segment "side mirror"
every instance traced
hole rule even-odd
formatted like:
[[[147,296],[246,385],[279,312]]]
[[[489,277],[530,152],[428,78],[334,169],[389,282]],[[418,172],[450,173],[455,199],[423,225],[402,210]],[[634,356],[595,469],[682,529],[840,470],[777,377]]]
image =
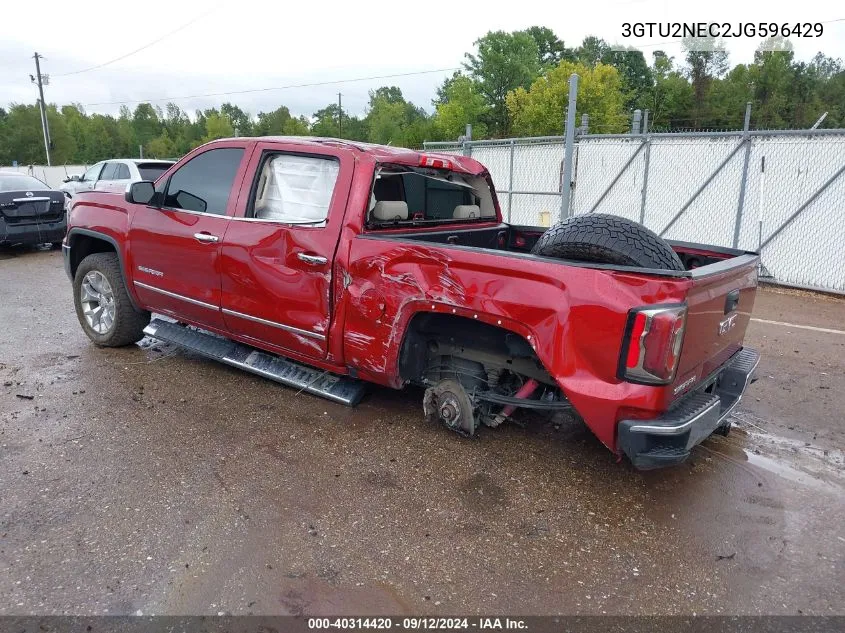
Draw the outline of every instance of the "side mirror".
[[[62,181],[66,183],[69,182],[77,182],[81,181],[82,176],[77,174],[78,175],[71,175],[67,177]]]
[[[128,184],[125,191],[125,200],[130,203],[141,204],[148,204],[153,198],[155,194],[155,190],[154,183],[150,181],[139,181]]]

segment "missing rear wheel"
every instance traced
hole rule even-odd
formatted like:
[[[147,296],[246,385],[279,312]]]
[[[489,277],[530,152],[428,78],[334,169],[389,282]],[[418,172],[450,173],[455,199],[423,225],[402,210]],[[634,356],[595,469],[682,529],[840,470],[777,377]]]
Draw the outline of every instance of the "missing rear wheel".
[[[473,402],[462,385],[458,381],[450,379],[444,379],[425,391],[423,403],[424,413],[427,419],[441,422],[448,428],[468,437],[474,435],[477,423]]]

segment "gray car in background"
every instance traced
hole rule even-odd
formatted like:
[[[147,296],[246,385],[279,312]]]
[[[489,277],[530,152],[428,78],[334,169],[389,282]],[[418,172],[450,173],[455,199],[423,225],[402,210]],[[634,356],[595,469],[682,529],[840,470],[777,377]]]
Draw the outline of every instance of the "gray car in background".
[[[148,159],[112,159],[95,163],[83,174],[69,176],[59,188],[70,198],[80,192],[87,191],[125,187],[128,183],[139,181],[154,181],[172,165],[175,161]]]

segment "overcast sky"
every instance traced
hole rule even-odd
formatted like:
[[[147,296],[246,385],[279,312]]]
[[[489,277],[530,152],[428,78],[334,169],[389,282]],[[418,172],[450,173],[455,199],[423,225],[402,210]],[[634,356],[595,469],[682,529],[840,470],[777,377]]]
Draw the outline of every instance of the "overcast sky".
[[[117,113],[123,101],[133,109],[138,101],[153,100],[163,107],[170,99],[189,112],[231,101],[253,114],[286,104],[294,114],[310,114],[343,94],[344,109],[353,114],[363,114],[370,89],[383,85],[398,85],[408,99],[430,110],[435,89],[450,72],[210,97],[192,96],[458,67],[476,39],[491,30],[515,30],[534,25],[550,26],[568,46],[575,46],[587,35],[598,35],[612,44],[641,45],[650,63],[652,50],[662,49],[682,60],[681,43],[663,38],[629,40],[622,37],[622,22],[821,22],[845,18],[845,4],[841,0],[765,1],[712,0],[685,6],[676,0],[598,0],[574,3],[546,0],[447,2],[362,2],[251,0],[236,2],[181,0],[104,3],[8,0],[0,11],[4,27],[0,50],[0,105],[16,102],[35,103],[38,93],[28,77],[34,70],[33,51],[43,54],[42,71],[52,76],[44,94],[50,104],[83,103],[87,112]],[[845,21],[825,24],[822,38],[792,39],[797,59],[809,60],[817,51],[845,59]],[[731,64],[751,61],[759,39],[728,40]],[[137,53],[96,70],[60,76],[116,59],[190,22],[188,26]]]

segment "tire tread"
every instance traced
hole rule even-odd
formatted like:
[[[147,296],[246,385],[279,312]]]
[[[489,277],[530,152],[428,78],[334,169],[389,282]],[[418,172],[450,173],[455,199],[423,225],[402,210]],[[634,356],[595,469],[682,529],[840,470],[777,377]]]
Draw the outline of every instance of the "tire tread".
[[[540,238],[532,249],[533,254],[555,258],[657,269],[683,271],[684,267],[677,255],[663,239],[639,223],[617,216],[606,214],[588,214],[567,219],[548,229]]]

